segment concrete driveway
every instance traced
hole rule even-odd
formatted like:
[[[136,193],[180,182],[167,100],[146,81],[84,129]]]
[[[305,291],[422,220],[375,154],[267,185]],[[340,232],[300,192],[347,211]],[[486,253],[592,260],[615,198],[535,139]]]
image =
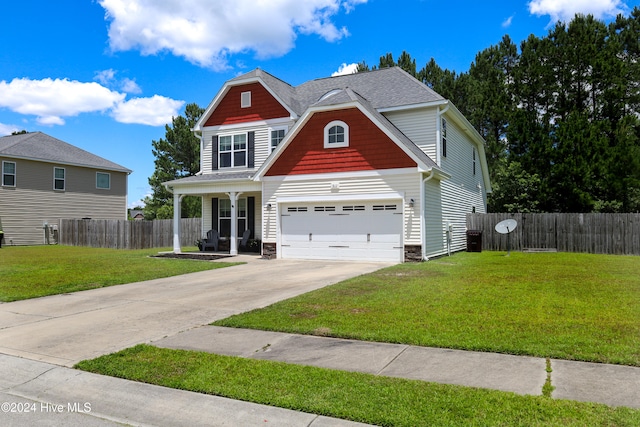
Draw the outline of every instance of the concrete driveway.
[[[256,257],[240,257],[236,260],[249,261],[243,265],[168,278],[16,302],[0,304],[0,353],[71,367],[77,362],[120,350],[141,343],[148,343],[238,313],[265,306],[345,279],[377,270],[390,264],[343,262],[277,260],[263,260]]]

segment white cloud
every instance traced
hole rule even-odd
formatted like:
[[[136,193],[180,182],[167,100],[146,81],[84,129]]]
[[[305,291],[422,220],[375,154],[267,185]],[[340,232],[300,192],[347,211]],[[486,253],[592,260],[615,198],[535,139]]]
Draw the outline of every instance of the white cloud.
[[[344,75],[353,74],[357,72],[358,70],[358,64],[356,63],[349,64],[343,63],[336,72],[332,73],[332,77]]]
[[[54,79],[47,78],[40,80],[32,80],[25,78],[20,79],[16,78],[9,83],[0,80],[0,106],[25,115],[35,115],[38,123],[45,125],[60,125],[65,123],[63,117],[75,116],[81,113],[104,111],[109,109],[124,99],[125,95],[110,90],[95,82],[86,83],[64,79]]]
[[[107,86],[111,84],[115,78],[116,71],[112,69],[108,69],[106,70],[98,71],[95,75],[94,80],[98,81],[101,85]]]
[[[266,1],[244,0],[162,0],[98,0],[106,12],[106,18],[109,22],[109,41],[112,51],[140,50],[143,55],[153,55],[166,50],[200,66],[221,70],[228,67],[227,59],[230,55],[252,51],[260,58],[281,56],[293,49],[297,34],[316,34],[331,43],[349,35],[346,27],[338,28],[331,20],[343,8],[347,13],[368,0],[272,0]]]
[[[509,28],[512,24],[514,16],[514,15],[511,16],[507,18],[507,19],[503,21],[502,26],[504,28]]]
[[[17,126],[13,125],[9,125],[1,123],[0,124],[0,136],[4,136],[12,134],[13,132],[20,131],[20,130]]]
[[[540,16],[549,15],[552,22],[562,21],[567,22],[572,20],[576,14],[590,14],[599,19],[613,18],[618,14],[625,12],[629,8],[620,0],[531,0],[528,5],[529,13]]]
[[[84,82],[46,78],[41,80],[19,79],[15,78],[10,82],[0,81],[0,108],[7,108],[20,114],[36,116],[36,122],[42,126],[65,125],[64,118],[86,113],[109,111],[117,122],[158,126],[171,122],[172,117],[178,115],[178,109],[184,105],[184,101],[176,100],[157,95],[150,98],[136,98],[125,100],[126,94],[111,90],[96,82]],[[132,80],[124,78],[119,84],[129,93],[140,93],[140,87]],[[97,73],[96,78],[106,82],[113,81],[115,74],[112,69]],[[19,130],[0,124],[0,132]]]
[[[109,69],[96,72],[94,79],[104,86],[112,88],[116,88],[116,87],[124,92],[129,93],[137,94],[142,93],[142,90],[137,83],[133,79],[125,78],[120,80],[116,78],[117,71],[112,69]]]
[[[161,126],[171,122],[173,117],[178,116],[178,111],[185,103],[184,101],[174,100],[163,96],[155,95],[150,98],[134,98],[127,101],[121,102],[113,109],[112,114],[116,121],[123,123],[132,123],[143,124],[153,126]]]
[[[128,78],[124,78],[121,82],[121,89],[125,92],[127,93],[138,94],[142,93],[142,90],[137,83],[133,80]]]

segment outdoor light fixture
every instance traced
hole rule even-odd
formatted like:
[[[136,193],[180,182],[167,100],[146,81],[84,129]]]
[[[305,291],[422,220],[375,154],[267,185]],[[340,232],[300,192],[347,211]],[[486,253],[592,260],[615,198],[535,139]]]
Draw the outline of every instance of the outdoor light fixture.
[[[413,200],[415,199],[411,198],[409,203],[409,207],[413,208],[414,206],[415,201]]]
[[[267,210],[271,210],[272,205],[269,203],[266,205]]]

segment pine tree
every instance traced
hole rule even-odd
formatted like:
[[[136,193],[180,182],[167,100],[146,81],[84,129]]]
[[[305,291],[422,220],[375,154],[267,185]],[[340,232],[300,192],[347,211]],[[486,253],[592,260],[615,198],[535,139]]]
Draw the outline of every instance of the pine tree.
[[[165,139],[161,139],[152,141],[153,153],[155,157],[155,171],[149,179],[149,183],[152,189],[152,195],[145,199],[145,218],[152,219],[167,219],[173,217],[173,196],[162,184],[168,181],[194,175],[200,170],[200,141],[191,130],[204,112],[196,103],[186,105],[185,115],[172,118],[172,125],[165,125]],[[182,209],[181,217],[201,217],[201,197],[185,197],[181,204]]]

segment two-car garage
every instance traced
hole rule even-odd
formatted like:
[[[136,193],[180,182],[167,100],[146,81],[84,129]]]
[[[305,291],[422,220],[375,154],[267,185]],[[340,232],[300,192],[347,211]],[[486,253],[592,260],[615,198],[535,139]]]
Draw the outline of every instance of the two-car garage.
[[[282,258],[299,259],[322,259],[402,262],[403,258],[402,232],[403,228],[403,212],[402,203],[398,200],[386,200],[382,201],[350,201],[335,203],[330,202],[314,203],[284,203],[280,205],[280,245]]]

